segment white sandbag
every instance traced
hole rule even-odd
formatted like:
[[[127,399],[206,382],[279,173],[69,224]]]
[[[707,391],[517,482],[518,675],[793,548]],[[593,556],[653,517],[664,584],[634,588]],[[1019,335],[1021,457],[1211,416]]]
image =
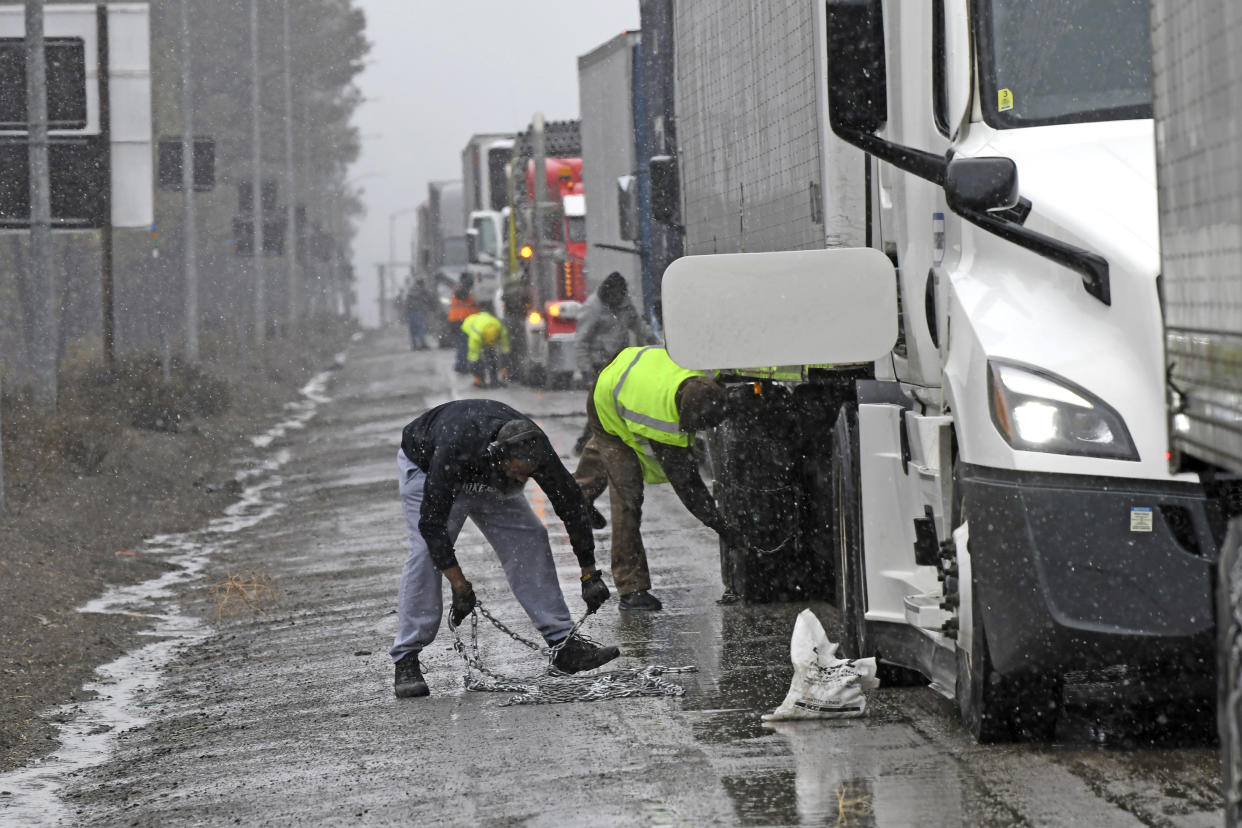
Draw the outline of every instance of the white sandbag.
[[[808,608],[799,614],[796,620],[791,641],[791,658],[794,669],[794,675],[786,698],[774,712],[762,716],[762,721],[856,717],[864,715],[866,707],[865,691],[879,687],[874,658],[852,660],[836,658],[837,645],[829,640],[819,620]]]

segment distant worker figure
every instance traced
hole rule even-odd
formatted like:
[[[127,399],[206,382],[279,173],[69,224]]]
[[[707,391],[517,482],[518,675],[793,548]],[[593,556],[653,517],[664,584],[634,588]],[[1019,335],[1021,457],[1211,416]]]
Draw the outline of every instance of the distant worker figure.
[[[423,350],[428,347],[426,341],[427,315],[435,310],[438,305],[438,298],[428,287],[424,278],[419,277],[408,287],[405,298],[405,310],[410,337],[412,350]]]
[[[467,340],[465,334],[461,329],[461,325],[467,317],[481,310],[472,293],[474,279],[469,273],[462,273],[457,286],[453,290],[447,317],[451,334],[456,337],[456,354],[454,370],[461,375],[468,372],[466,361]]]
[[[700,372],[684,369],[672,360],[663,347],[627,347],[601,371],[587,405],[588,424],[605,474],[581,464],[574,476],[590,504],[607,487],[610,491],[612,526],[611,570],[623,610],[659,611],[663,604],[650,592],[651,582],[646,554],[640,534],[641,511],[644,483],[670,482],[682,503],[697,519],[720,534],[726,542],[737,546],[737,532],[718,511],[714,500],[700,476],[693,448],[694,432],[717,426],[725,417],[726,394],[723,386]]]
[[[427,696],[429,691],[421,669],[419,655],[436,637],[443,613],[442,574],[452,586],[451,621],[459,625],[477,606],[472,584],[465,578],[454,551],[454,543],[467,517],[473,521],[494,549],[512,592],[548,645],[561,647],[552,660],[557,669],[569,674],[596,668],[618,657],[618,647],[598,645],[578,633],[568,639],[573,624],[559,584],[547,530],[522,493],[527,480],[533,476],[564,525],[581,571],[581,594],[589,612],[594,612],[611,596],[594,560],[594,543],[581,491],[560,461],[543,430],[510,406],[494,400],[457,400],[434,407],[404,427],[398,457],[400,491],[408,528],[410,553],[405,563],[398,595],[398,631],[390,652],[395,665],[394,691],[398,697]]]
[[[599,373],[616,355],[620,350],[630,345],[645,345],[658,344],[657,337],[630,300],[627,282],[619,272],[612,271],[584,304],[578,323],[576,337],[577,362],[584,381],[593,389],[594,382]],[[589,423],[573,448],[575,454],[583,454],[591,435]]]
[[[466,318],[461,327],[467,339],[467,363],[474,376],[473,384],[477,387],[496,387],[500,381],[508,379],[507,357],[510,351],[509,333],[499,319],[484,310]]]

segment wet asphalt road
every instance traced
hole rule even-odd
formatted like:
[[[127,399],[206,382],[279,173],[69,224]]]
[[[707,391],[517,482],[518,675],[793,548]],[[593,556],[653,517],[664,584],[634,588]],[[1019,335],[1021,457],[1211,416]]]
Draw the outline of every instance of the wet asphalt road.
[[[105,746],[39,794],[0,798],[0,823],[114,825],[783,825],[1219,825],[1215,749],[1204,717],[1179,719],[1156,729],[1132,727],[1115,709],[1078,711],[1054,746],[975,746],[962,729],[951,704],[926,687],[875,691],[866,719],[764,726],[758,717],[781,702],[789,682],[788,639],[799,605],[722,605],[715,537],[688,515],[667,486],[648,488],[643,531],[664,613],[621,615],[611,601],[585,631],[623,649],[622,666],[695,664],[699,673],[673,677],[687,689],[685,697],[502,708],[503,695],[463,692],[461,667],[447,632],[423,654],[431,697],[397,701],[387,652],[395,627],[394,600],[406,546],[394,463],[400,430],[421,408],[477,393],[451,371],[449,352],[410,354],[396,331],[355,344],[314,418],[265,447],[288,460],[261,485],[252,519],[210,557],[203,576],[173,588],[166,600],[185,615],[206,617],[152,680],[141,683],[114,722],[93,728]],[[536,417],[565,457],[584,422],[581,393],[514,389],[491,393]],[[480,534],[468,523],[457,552],[480,597],[522,633],[531,631]],[[245,610],[227,614],[217,630],[209,585],[245,571],[269,578],[280,599],[265,615]],[[575,615],[581,611],[574,559],[562,527],[533,483],[527,494],[549,526],[566,596]],[[538,667],[532,656],[493,630],[483,630],[486,659],[501,672],[523,674]],[[816,605],[830,637],[838,628],[832,607]],[[602,532],[600,562],[606,564],[607,532]]]

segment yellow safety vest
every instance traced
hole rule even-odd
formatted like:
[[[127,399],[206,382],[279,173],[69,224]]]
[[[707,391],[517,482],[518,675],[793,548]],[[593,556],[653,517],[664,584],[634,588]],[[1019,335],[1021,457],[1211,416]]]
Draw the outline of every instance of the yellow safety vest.
[[[484,311],[480,311],[471,315],[464,320],[461,329],[467,336],[467,361],[476,363],[480,358],[482,350],[488,347],[485,342],[483,332],[489,325],[494,324],[499,327],[499,337],[495,345],[489,346],[497,349],[500,354],[508,354],[510,350],[509,335],[504,325],[494,316]]]
[[[593,397],[596,412],[605,431],[619,438],[635,450],[642,465],[644,480],[648,483],[667,483],[667,477],[650,450],[649,441],[687,448],[691,443],[692,436],[681,429],[675,398],[681,383],[690,377],[703,376],[702,372],[685,369],[675,363],[661,346],[627,347],[602,371],[595,386]]]

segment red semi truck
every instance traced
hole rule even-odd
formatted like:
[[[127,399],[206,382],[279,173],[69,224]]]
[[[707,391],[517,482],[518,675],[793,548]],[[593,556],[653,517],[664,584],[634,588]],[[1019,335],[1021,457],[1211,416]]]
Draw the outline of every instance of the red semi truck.
[[[519,376],[528,383],[564,385],[572,379],[576,365],[574,339],[578,314],[587,297],[585,266],[586,249],[585,204],[577,122],[554,122],[544,125],[538,116],[529,131],[518,136],[510,169],[510,206],[508,220],[510,263],[504,295],[504,313],[516,343]],[[541,165],[545,175],[535,175]]]

